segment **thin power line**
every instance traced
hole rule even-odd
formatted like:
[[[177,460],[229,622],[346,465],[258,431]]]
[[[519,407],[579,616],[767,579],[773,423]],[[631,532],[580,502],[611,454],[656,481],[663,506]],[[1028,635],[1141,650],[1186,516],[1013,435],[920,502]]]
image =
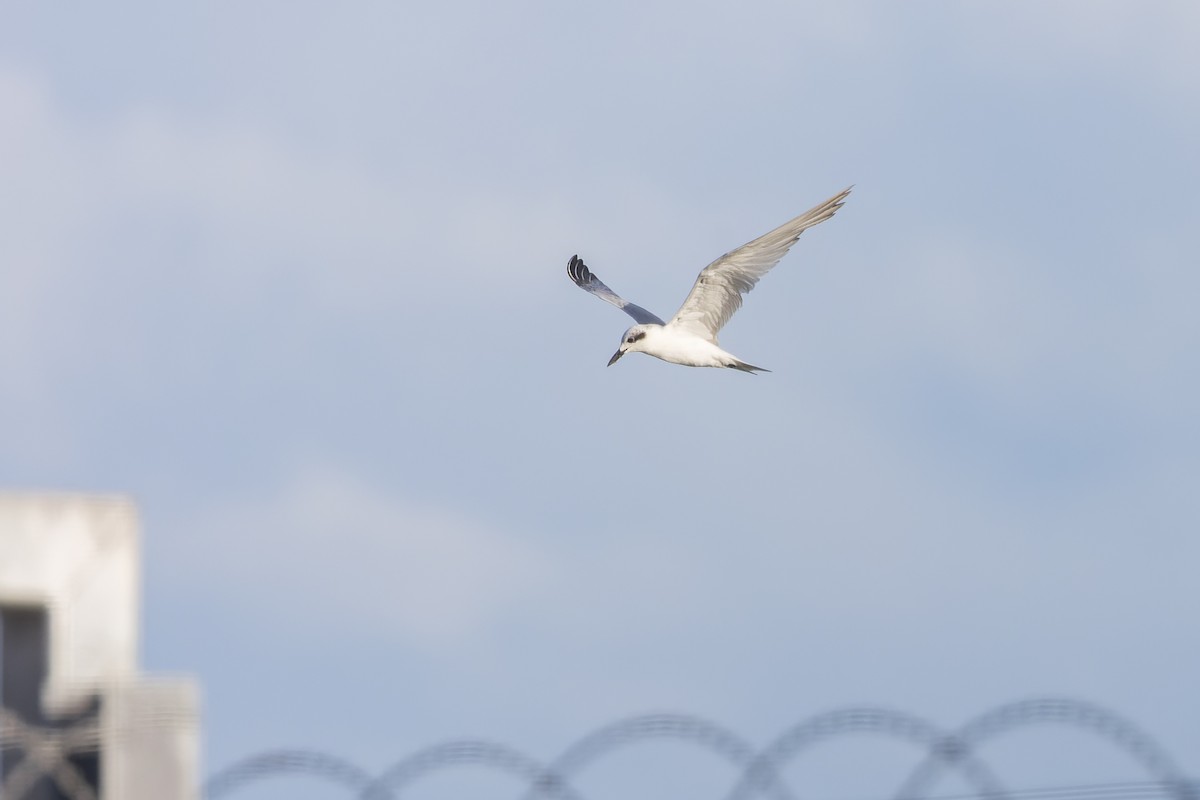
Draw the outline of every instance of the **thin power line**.
[[[1012,789],[1005,791],[1005,800],[1129,800],[1160,797],[1178,797],[1181,788],[1193,796],[1200,797],[1200,781],[1186,781],[1182,784],[1157,781],[1127,781],[1071,785],[1050,786],[1024,789]],[[921,796],[921,800],[979,800],[983,795],[976,793],[958,793]]]

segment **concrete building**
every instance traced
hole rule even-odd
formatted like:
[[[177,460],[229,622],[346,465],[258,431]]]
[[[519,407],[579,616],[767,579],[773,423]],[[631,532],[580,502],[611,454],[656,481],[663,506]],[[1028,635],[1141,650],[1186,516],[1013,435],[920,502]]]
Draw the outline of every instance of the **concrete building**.
[[[199,783],[198,689],[191,679],[152,679],[139,673],[140,577],[139,531],[136,510],[128,499],[109,496],[0,493],[0,708],[0,797],[4,800],[195,800]]]

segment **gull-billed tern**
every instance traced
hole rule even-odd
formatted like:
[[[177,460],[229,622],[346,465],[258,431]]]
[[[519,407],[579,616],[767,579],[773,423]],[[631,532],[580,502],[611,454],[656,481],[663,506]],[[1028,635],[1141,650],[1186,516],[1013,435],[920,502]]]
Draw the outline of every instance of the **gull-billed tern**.
[[[750,291],[761,277],[777,264],[805,230],[832,217],[843,204],[852,186],[768,233],[720,257],[700,272],[690,293],[669,323],[619,296],[592,273],[577,255],[568,261],[567,272],[576,285],[626,312],[638,323],[624,333],[620,347],[608,362],[609,367],[628,352],[642,352],[668,362],[687,366],[731,368],[750,373],[768,370],[748,364],[722,349],[717,342],[717,334],[742,304],[742,295]]]

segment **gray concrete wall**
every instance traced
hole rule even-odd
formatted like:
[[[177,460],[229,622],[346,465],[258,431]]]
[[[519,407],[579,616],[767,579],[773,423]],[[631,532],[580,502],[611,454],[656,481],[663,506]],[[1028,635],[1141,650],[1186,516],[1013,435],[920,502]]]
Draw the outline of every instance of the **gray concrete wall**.
[[[0,493],[0,706],[0,742],[7,747],[0,771],[0,795],[16,794],[23,800],[193,800],[198,795],[199,701],[196,684],[185,678],[149,679],[138,672],[138,646],[140,627],[140,559],[138,519],[130,500],[111,496]]]

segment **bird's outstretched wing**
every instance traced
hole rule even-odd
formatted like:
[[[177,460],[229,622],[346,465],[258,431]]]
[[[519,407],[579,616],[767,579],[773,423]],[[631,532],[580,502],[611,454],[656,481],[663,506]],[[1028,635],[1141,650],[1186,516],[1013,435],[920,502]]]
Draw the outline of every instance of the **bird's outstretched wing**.
[[[621,298],[591,272],[576,254],[568,262],[567,273],[576,285],[603,300],[623,310],[639,323],[644,324],[649,323],[664,324],[663,320],[646,310]]]
[[[690,293],[669,325],[688,331],[716,343],[718,332],[742,304],[742,295],[750,291],[761,277],[778,263],[805,230],[830,218],[842,206],[852,186],[774,230],[722,256],[701,271]]]

